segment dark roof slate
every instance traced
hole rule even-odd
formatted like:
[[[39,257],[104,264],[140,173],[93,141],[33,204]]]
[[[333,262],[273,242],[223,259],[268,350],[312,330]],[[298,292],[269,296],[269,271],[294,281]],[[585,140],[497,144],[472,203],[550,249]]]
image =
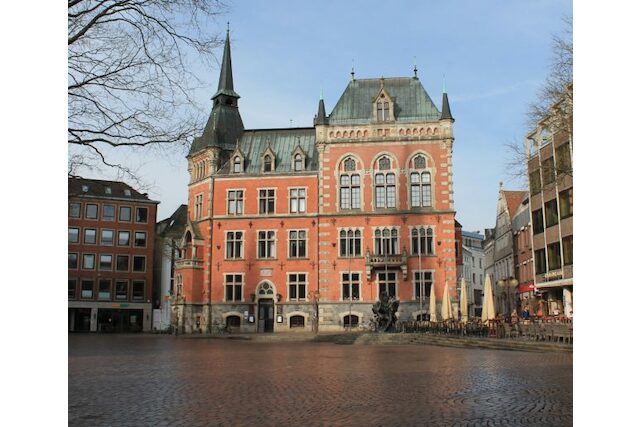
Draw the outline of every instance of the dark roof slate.
[[[182,238],[187,222],[187,205],[183,204],[182,203],[170,217],[158,222],[156,231],[159,237],[166,237],[176,239]]]
[[[422,85],[419,79],[414,77],[401,77],[397,78],[384,78],[384,88],[389,95],[394,98],[394,110],[396,122],[431,121],[436,121],[440,119],[440,113]],[[364,124],[369,123],[374,119],[372,105],[381,88],[381,79],[357,79],[351,80],[328,118],[331,125],[350,124]]]
[[[140,193],[124,182],[90,179],[78,177],[68,177],[68,196],[85,197],[89,197],[127,199],[160,203],[150,200],[147,193]],[[130,195],[125,195],[125,190],[129,190]],[[83,191],[83,186],[86,186],[87,191]],[[108,189],[110,189],[110,193],[107,193]]]
[[[291,161],[292,155],[298,144],[306,155],[305,171],[318,171],[318,155],[315,149],[315,128],[287,128],[280,129],[245,130],[239,143],[239,148],[245,157],[244,168],[244,174],[262,174],[262,157],[268,146],[276,155],[274,172],[266,174],[293,173]],[[222,175],[230,174],[230,162],[226,162],[217,174]]]

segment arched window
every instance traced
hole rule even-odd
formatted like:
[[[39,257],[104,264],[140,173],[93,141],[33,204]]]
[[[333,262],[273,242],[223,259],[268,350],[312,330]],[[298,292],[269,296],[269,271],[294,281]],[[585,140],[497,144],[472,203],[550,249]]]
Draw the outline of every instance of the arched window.
[[[347,230],[341,230],[339,236],[340,244],[340,248],[339,252],[341,257],[358,257],[362,255],[362,235],[360,230],[354,230],[351,229]]]
[[[226,326],[229,327],[239,328],[241,323],[241,320],[239,316],[235,315],[231,315],[226,318]]]
[[[389,170],[391,167],[391,163],[389,157],[385,157],[387,156],[380,158],[378,162],[378,168],[381,170]]]
[[[239,156],[235,156],[233,160],[233,173],[238,173],[242,172],[242,158]]]
[[[398,229],[392,229],[384,228],[382,229],[376,229],[374,234],[375,248],[375,254],[384,256],[393,255],[399,255],[399,250]]]
[[[273,165],[271,156],[267,154],[267,155],[264,156],[264,162],[263,160],[264,168],[264,172],[272,172],[273,169],[272,168]]]
[[[295,315],[290,317],[290,328],[304,328],[305,324],[305,320],[304,316],[300,315]]]
[[[295,154],[294,159],[294,171],[302,171],[303,169],[303,159],[301,154]]]
[[[356,315],[347,315],[343,317],[343,324],[345,328],[353,328],[358,326],[359,320],[358,316]]]
[[[426,160],[424,156],[420,155],[414,157],[413,162],[413,168],[416,169],[425,169],[426,167]]]
[[[340,209],[361,209],[361,201],[360,175],[354,171],[356,166],[355,160],[351,158],[347,158],[343,163],[343,170],[351,173],[344,173],[340,175]]]
[[[264,282],[262,283],[261,283],[258,289],[258,295],[264,297],[272,297],[274,294],[274,290],[272,284],[271,286],[268,282]]]
[[[415,255],[421,254],[422,255],[434,255],[433,240],[433,230],[429,227],[418,227],[412,229],[411,234],[411,240],[412,254]]]

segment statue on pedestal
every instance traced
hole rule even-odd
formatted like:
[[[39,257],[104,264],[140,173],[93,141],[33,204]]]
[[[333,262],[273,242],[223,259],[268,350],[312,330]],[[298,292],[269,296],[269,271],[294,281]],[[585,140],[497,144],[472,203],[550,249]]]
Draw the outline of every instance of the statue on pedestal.
[[[392,332],[395,325],[396,315],[399,305],[399,301],[394,298],[389,297],[386,292],[383,292],[379,301],[375,303],[372,309],[375,318],[376,326],[376,330],[379,332]]]

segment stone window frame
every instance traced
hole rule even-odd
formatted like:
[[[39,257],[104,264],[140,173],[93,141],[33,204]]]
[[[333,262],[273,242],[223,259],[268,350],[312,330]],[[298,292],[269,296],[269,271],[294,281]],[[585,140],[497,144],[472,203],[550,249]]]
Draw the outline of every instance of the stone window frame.
[[[420,295],[417,294],[418,286],[418,280],[421,279],[423,283],[422,284],[422,288],[424,291],[423,300],[430,298],[430,294],[431,284],[435,284],[435,269],[417,269],[412,272],[411,278],[413,299],[417,301],[420,299]],[[423,276],[427,273],[431,274],[431,280],[425,280]],[[421,277],[416,277],[419,275]]]
[[[114,267],[114,258],[113,254],[105,253],[100,253],[99,255],[98,264],[97,262],[98,271],[105,271],[109,272],[113,271]],[[109,267],[107,268],[103,268],[102,263],[103,265],[103,257],[109,257]]]
[[[81,240],[81,228],[79,227],[68,227],[69,234],[68,235],[68,243],[73,244],[80,244]],[[76,230],[77,231],[77,235],[75,240],[71,240],[71,232],[72,230]],[[84,237],[83,234],[82,237]]]
[[[85,212],[84,219],[86,220],[97,221],[98,219],[99,208],[99,204],[95,203],[85,203]],[[90,217],[88,212],[90,206],[95,206],[95,217]]]
[[[82,214],[82,203],[80,202],[71,202],[69,203],[68,214],[69,218],[73,218],[77,219],[81,218]],[[72,215],[72,210],[71,205],[77,206],[77,215]]]
[[[244,242],[245,230],[225,230],[224,233],[225,250],[224,257],[225,260],[240,260],[244,259]],[[229,255],[229,243],[235,244],[239,243],[239,253],[236,257],[234,252],[234,256]],[[233,239],[229,240],[228,236],[231,232],[233,235]],[[240,240],[236,239],[236,233],[240,233]],[[235,253],[235,245],[233,250]]]
[[[373,122],[378,123],[387,123],[396,121],[395,112],[395,98],[388,93],[384,87],[384,82],[382,79],[381,83],[381,87],[377,95],[372,103],[372,112]],[[385,103],[387,103],[387,113],[385,116]],[[381,118],[377,111],[382,111],[382,116]]]
[[[232,188],[226,190],[226,215],[231,216],[237,216],[244,215],[245,211],[245,206],[244,205],[246,189],[244,188]],[[230,209],[231,204],[230,195],[233,191],[235,199],[233,201],[235,205],[234,212],[231,214]],[[238,206],[242,207],[239,213],[238,211]],[[242,198],[237,198],[239,192]]]
[[[115,230],[113,229],[107,229],[104,228],[100,229],[100,236],[99,245],[102,246],[114,246],[115,242]],[[104,233],[106,232],[111,232],[112,234],[111,240],[111,244],[107,243],[104,243]]]
[[[115,259],[114,268],[116,272],[126,272],[130,271],[130,254],[116,254]],[[123,258],[126,257],[126,269],[119,269],[119,265],[118,260]]]
[[[77,299],[77,295],[78,279],[76,278],[68,278],[68,287],[69,293],[68,298],[69,300],[73,300]],[[73,281],[73,287],[70,286]],[[73,292],[73,294],[71,294],[71,289]]]
[[[79,268],[80,264],[80,257],[78,252],[69,252],[68,254],[69,256],[74,255],[75,255],[75,267],[69,266],[69,261],[68,264],[68,269],[72,270],[76,270]]]
[[[128,301],[129,299],[129,291],[130,287],[129,284],[129,280],[125,279],[120,279],[118,278],[114,280],[113,290],[114,298],[115,301]],[[124,298],[118,296],[118,284],[120,283],[125,283],[125,294]]]
[[[412,225],[408,227],[408,236],[410,244],[410,256],[414,256],[416,257],[421,256],[426,257],[437,256],[436,249],[436,226],[432,225]],[[414,247],[413,243],[414,237],[414,230],[416,230],[419,238],[421,228],[425,230],[425,244],[429,250],[428,249],[426,253],[422,253],[421,255],[414,251]],[[428,240],[428,233],[429,229],[431,232],[431,246],[429,249]],[[422,247],[419,249],[423,249]]]
[[[201,192],[194,195],[194,217],[193,219],[197,221],[198,220],[202,219],[203,215],[203,205],[204,193]]]
[[[309,259],[309,229],[287,229],[287,258],[296,260],[299,259]],[[300,242],[304,242],[304,246],[305,252],[303,256],[298,255],[293,257],[291,254],[292,243],[291,236],[291,232],[297,232],[299,237],[300,232],[305,232],[305,236],[302,240],[298,237],[294,240],[299,243]],[[300,252],[298,247],[297,249],[298,253]]]
[[[364,163],[360,157],[353,153],[345,153],[337,163],[337,167],[334,173],[336,182],[336,210],[341,211],[361,211],[364,204],[364,197],[363,186],[365,170],[364,169]],[[342,200],[342,189],[348,189],[348,207],[343,207]],[[356,162],[354,170],[346,170],[346,164],[350,161]],[[358,206],[353,208],[354,192],[357,188],[358,197],[357,198]],[[357,176],[358,183],[356,186],[353,182],[353,176]],[[341,182],[344,175],[348,181],[346,185]]]
[[[131,270],[132,272],[137,273],[145,273],[147,270],[147,257],[144,255],[132,255]],[[138,270],[135,268],[135,264],[136,258],[140,259],[141,257],[144,261],[144,269],[142,270]]]
[[[371,187],[372,195],[372,210],[376,211],[393,210],[398,209],[399,195],[399,163],[397,158],[391,152],[380,152],[375,157],[371,165],[371,169],[372,183]],[[383,197],[384,201],[384,206],[378,206],[378,188],[384,188],[384,193]],[[386,158],[389,160],[389,169],[380,169],[380,161]],[[393,187],[393,206],[389,206],[389,189]],[[378,176],[382,176],[383,180],[381,184],[377,183]],[[389,184],[389,176],[392,176],[393,182]]]
[[[362,291],[362,284],[363,272],[358,270],[356,271],[339,271],[340,285],[340,301],[359,301],[363,300]],[[353,286],[357,284],[358,290],[358,298],[353,298]],[[345,298],[344,289],[345,284],[349,286],[349,297]],[[357,281],[353,281],[353,275],[358,275]],[[348,279],[345,283],[344,275],[349,275]]]
[[[111,279],[109,278],[99,278],[98,281],[98,285],[97,300],[106,301],[111,301],[113,298],[113,283]],[[101,297],[101,295],[102,291],[101,291],[103,283],[108,283],[108,296],[104,297]]]
[[[377,256],[382,256],[383,254],[377,252],[376,233],[380,230],[380,239],[384,242],[384,231],[388,229],[390,233],[389,240],[393,240],[393,231],[395,231],[397,239],[397,253],[387,254],[388,255],[396,256],[401,255],[401,239],[400,226],[374,226],[372,232],[373,254]],[[380,245],[384,245],[382,241]],[[393,245],[391,242],[391,248]]]
[[[338,257],[350,259],[351,258],[359,258],[363,257],[364,227],[341,227],[337,229],[338,245]],[[354,255],[349,255],[350,240],[353,240],[354,251]],[[360,247],[359,254],[355,255],[356,240],[360,240]],[[346,250],[344,256],[342,251],[343,245],[343,239],[342,232],[346,233],[344,237]],[[348,232],[353,232],[353,236],[351,239]],[[356,236],[356,232],[360,233],[359,237]]]
[[[387,275],[392,274],[396,276],[394,281],[395,285],[395,293],[392,297],[387,291],[388,296],[398,299],[398,292],[399,280],[398,275],[399,271],[394,270],[392,271],[381,271],[377,272],[376,277],[377,294],[376,296],[379,300],[381,293],[380,295],[381,289],[381,284],[380,275],[383,274],[386,276],[384,282],[388,291],[388,285],[390,282]]]
[[[96,254],[94,253],[82,253],[82,257],[80,266],[81,270],[88,271],[95,271],[96,269]],[[86,256],[87,257],[92,257],[92,267],[88,268],[85,267],[87,263],[85,261]]]
[[[101,215],[101,220],[104,221],[111,222],[115,222],[116,220],[116,205],[112,204],[102,204]],[[107,216],[104,211],[108,208],[112,208],[113,210],[113,216]]]
[[[256,230],[256,259],[263,260],[272,260],[277,259],[278,233],[278,229],[263,229],[259,230]],[[265,253],[267,253],[268,246],[270,241],[269,236],[269,232],[273,232],[273,255],[261,257],[260,254],[260,245],[263,240],[265,243]],[[260,239],[260,233],[266,233],[264,239]]]
[[[131,247],[132,240],[131,237],[131,231],[129,230],[118,230],[117,243],[116,247],[117,246],[122,247]],[[122,233],[126,233],[128,234],[127,241],[127,245],[119,243],[121,242],[120,235],[120,234]]]
[[[261,171],[264,173],[272,173],[276,171],[277,162],[277,158],[275,152],[271,149],[270,142],[269,144],[263,153],[261,157]],[[266,170],[267,161],[266,163],[267,156],[271,158],[270,166],[270,170]]]
[[[131,223],[133,219],[133,211],[132,206],[126,205],[121,205],[119,206],[118,207],[118,222],[129,223]],[[122,210],[128,208],[129,210],[129,219],[127,220],[123,220],[122,217]]]
[[[133,279],[135,280],[131,280],[131,301],[140,301],[144,302],[145,301],[146,293],[146,281],[141,279]],[[138,298],[135,296],[136,286],[136,285],[140,285],[141,283],[142,293],[142,297]]]
[[[142,230],[135,230],[134,233],[133,243],[133,247],[138,248],[147,248],[148,240],[148,234],[146,231]],[[140,233],[144,235],[144,244],[142,245],[138,245],[137,242],[137,234]]]
[[[95,284],[95,280],[92,278],[81,278],[80,281],[80,299],[89,300],[95,299],[94,298]],[[85,296],[85,291],[84,287],[85,283],[91,283],[91,289],[88,291],[92,294]]]
[[[407,193],[406,204],[407,209],[413,210],[428,209],[434,209],[436,204],[435,180],[437,169],[435,165],[435,162],[431,155],[425,151],[421,150],[411,153],[408,157],[405,166],[407,180],[406,189]],[[411,179],[412,174],[419,174],[419,189],[420,206],[413,206],[413,194],[412,190],[413,184]],[[430,204],[427,206],[423,206],[423,192],[422,187],[427,184],[430,188]],[[415,163],[417,157],[423,157],[425,162],[425,168],[416,168]],[[429,174],[429,183],[422,183],[422,174],[427,173]]]
[[[308,187],[304,186],[305,187],[298,186],[294,187],[287,187],[289,201],[288,206],[288,213],[293,214],[302,214],[307,213],[308,209]],[[304,200],[304,209],[302,212],[300,209],[300,200]],[[291,209],[293,200],[295,200],[296,211],[294,211]],[[297,191],[296,197],[292,196],[292,191]],[[300,196],[300,190],[304,190],[304,196]]]
[[[287,301],[298,301],[303,302],[308,301],[307,294],[309,287],[309,273],[305,271],[287,271],[286,274],[287,297]],[[294,298],[291,297],[291,286],[296,286],[296,297]],[[304,287],[304,293],[303,297],[300,296],[301,287]],[[291,282],[291,276],[296,275],[296,280]],[[299,278],[303,275],[304,277],[304,281],[300,281]]]
[[[257,189],[257,197],[258,215],[272,215],[276,214],[277,208],[277,197],[278,191],[277,187],[261,187]],[[273,211],[268,211],[268,203],[271,198],[269,195],[269,191],[273,192],[272,200],[273,198]],[[265,208],[266,208],[265,212],[261,212],[263,198],[265,201]],[[263,197],[261,194],[262,191],[266,192],[266,196]]]
[[[134,211],[135,215],[134,218],[134,222],[138,224],[145,224],[149,222],[149,208],[145,206],[136,206]],[[146,212],[144,221],[138,221],[138,210],[143,211],[141,210],[145,210]]]
[[[245,275],[245,273],[241,272],[224,272],[223,275],[224,297],[224,302],[244,302]],[[232,286],[232,290],[233,298],[228,300],[227,286]],[[236,293],[236,286],[240,286],[240,295],[238,300]],[[236,276],[240,276],[240,282],[235,282]],[[228,280],[228,276],[232,276],[233,280],[230,282]]]
[[[307,156],[306,154],[299,144],[299,140],[297,145],[291,154],[291,172],[303,172],[306,170],[307,162]],[[300,156],[300,169],[297,168],[297,157]]]

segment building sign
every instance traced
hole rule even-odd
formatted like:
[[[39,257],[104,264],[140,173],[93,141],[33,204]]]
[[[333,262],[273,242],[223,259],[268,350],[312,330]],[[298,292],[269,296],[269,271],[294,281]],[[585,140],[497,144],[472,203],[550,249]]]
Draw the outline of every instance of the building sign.
[[[273,276],[272,275],[272,269],[270,268],[264,268],[260,270],[260,276],[265,277]]]

